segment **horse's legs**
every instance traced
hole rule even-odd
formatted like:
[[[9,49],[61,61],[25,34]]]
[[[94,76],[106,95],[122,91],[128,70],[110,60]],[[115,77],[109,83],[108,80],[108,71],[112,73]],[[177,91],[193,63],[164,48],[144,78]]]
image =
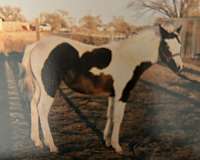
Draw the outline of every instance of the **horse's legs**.
[[[39,118],[38,114],[37,105],[39,101],[40,97],[40,89],[36,82],[35,84],[35,88],[31,101],[31,138],[34,143],[36,147],[43,148],[43,145],[40,139],[39,130]]]
[[[122,149],[119,143],[119,136],[120,126],[123,119],[125,108],[126,103],[116,100],[118,101],[115,101],[114,109],[113,118],[113,128],[111,140],[111,144],[113,148],[114,148],[117,153],[122,153]]]
[[[54,98],[47,95],[45,91],[43,91],[41,92],[41,96],[38,106],[38,110],[40,119],[41,127],[43,132],[45,145],[49,146],[50,152],[58,152],[58,150],[54,143],[52,135],[50,129],[48,121],[48,116],[49,112],[54,100]]]
[[[108,100],[107,116],[107,120],[104,131],[104,139],[107,147],[109,147],[111,144],[111,137],[113,125],[113,111],[114,101],[114,97],[109,97]]]

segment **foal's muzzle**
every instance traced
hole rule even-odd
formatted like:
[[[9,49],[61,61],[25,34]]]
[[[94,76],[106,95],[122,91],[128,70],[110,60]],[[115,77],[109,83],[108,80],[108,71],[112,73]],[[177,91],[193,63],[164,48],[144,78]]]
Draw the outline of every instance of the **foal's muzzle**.
[[[181,66],[177,66],[177,65],[172,57],[171,59],[170,59],[166,62],[168,66],[173,72],[177,73],[181,71],[181,69],[182,71]]]

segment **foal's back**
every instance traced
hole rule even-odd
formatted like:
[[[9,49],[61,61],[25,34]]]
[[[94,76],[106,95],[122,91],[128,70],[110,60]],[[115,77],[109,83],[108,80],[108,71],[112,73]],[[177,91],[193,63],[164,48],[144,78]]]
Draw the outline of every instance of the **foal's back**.
[[[158,54],[158,50],[160,43],[160,36],[157,27],[151,27],[138,32],[138,33],[129,38],[125,40],[120,41],[113,45],[111,43],[111,47],[114,47],[113,51],[117,51],[114,53],[113,52],[113,56],[116,56],[116,60],[118,58],[122,63],[126,64],[130,64],[131,66],[140,64],[143,61],[156,61],[157,59]]]

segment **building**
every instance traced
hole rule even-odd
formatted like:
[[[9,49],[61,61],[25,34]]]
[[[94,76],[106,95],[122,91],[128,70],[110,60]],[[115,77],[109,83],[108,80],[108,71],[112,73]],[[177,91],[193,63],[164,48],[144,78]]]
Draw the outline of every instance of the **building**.
[[[186,3],[188,3],[186,11],[185,16],[190,17],[196,17],[200,15],[200,1],[198,0],[191,0]]]
[[[15,21],[6,21],[4,16],[0,13],[0,32],[4,31],[5,32],[11,32],[22,31],[26,31],[30,30],[30,26],[29,23],[25,22]]]
[[[200,1],[198,0],[189,0],[188,3],[185,15],[184,17],[187,18],[184,20],[183,27],[183,32],[182,41],[184,48],[182,52],[183,52],[184,56],[189,57],[195,58],[198,55],[200,55],[200,19],[199,20],[200,12]]]

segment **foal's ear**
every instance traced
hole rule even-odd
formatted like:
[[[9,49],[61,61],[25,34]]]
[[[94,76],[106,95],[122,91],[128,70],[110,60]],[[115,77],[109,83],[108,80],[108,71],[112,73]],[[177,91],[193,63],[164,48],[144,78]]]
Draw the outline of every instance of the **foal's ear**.
[[[182,26],[180,26],[180,27],[176,29],[176,32],[179,34],[181,32]]]
[[[160,33],[162,38],[164,39],[169,37],[169,34],[167,30],[165,30],[159,23],[159,27]]]

